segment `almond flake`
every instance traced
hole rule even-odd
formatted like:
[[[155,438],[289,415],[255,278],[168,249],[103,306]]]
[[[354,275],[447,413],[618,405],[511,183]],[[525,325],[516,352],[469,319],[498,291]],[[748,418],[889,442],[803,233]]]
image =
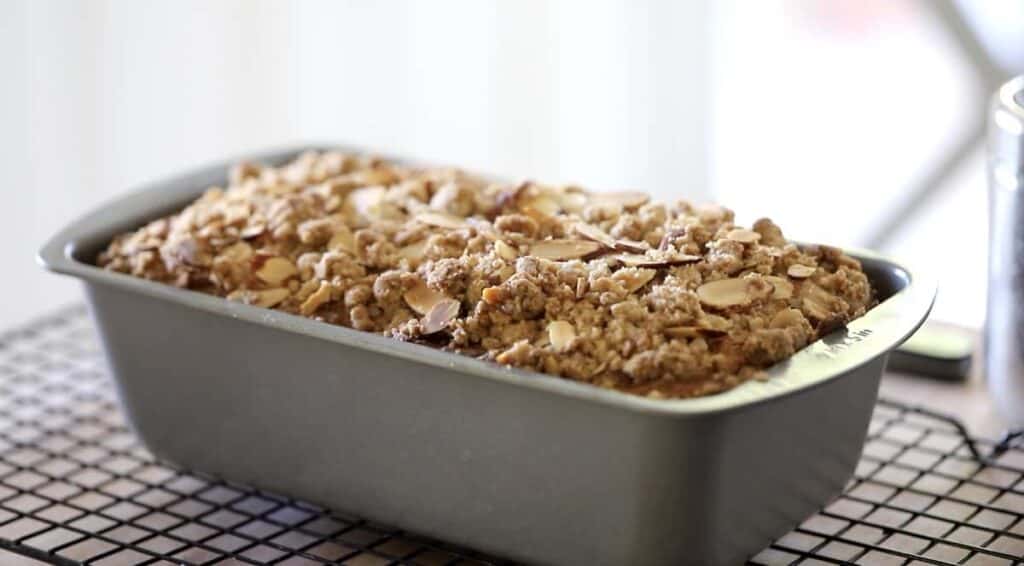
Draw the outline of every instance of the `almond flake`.
[[[240,241],[226,248],[220,253],[218,257],[233,262],[240,263],[248,260],[252,257],[253,253],[252,247],[247,243],[243,241]]]
[[[703,304],[715,308],[726,308],[748,304],[752,299],[747,288],[747,280],[739,278],[728,278],[705,283],[696,289],[698,297]]]
[[[288,259],[281,257],[270,257],[264,261],[262,265],[255,273],[257,277],[268,284],[278,286],[288,279],[298,274],[298,270],[294,264]]]
[[[636,269],[634,273],[625,273],[632,270],[622,270],[616,273],[616,279],[621,278],[626,280],[622,282],[630,293],[637,291],[653,279],[657,275],[657,270],[644,268],[642,269]]]
[[[331,285],[325,281],[321,281],[317,290],[308,297],[300,306],[300,313],[305,316],[311,315],[321,306],[331,299]]]
[[[724,336],[728,332],[722,328],[716,328],[709,325],[711,321],[703,321],[699,326],[684,326],[670,327],[663,329],[664,334],[669,337],[678,338],[715,337]]]
[[[444,298],[435,304],[424,317],[421,321],[422,329],[423,334],[432,334],[440,331],[446,328],[458,315],[460,308],[460,303],[454,299]]]
[[[426,315],[440,302],[447,299],[445,295],[430,288],[420,279],[415,285],[404,293],[403,297],[408,305],[416,312],[421,315]]]
[[[613,237],[608,234],[603,230],[593,225],[582,223],[577,223],[574,227],[575,232],[586,239],[597,242],[609,248],[615,247],[616,241]]]
[[[663,333],[667,336],[673,338],[695,338],[700,336],[700,329],[696,327],[681,326],[677,327],[668,327],[663,329]]]
[[[826,305],[814,297],[810,296],[802,298],[801,308],[809,317],[820,321],[829,319],[831,314]]]
[[[800,279],[807,278],[813,275],[816,270],[816,268],[799,264],[792,264],[787,270],[787,274],[791,277]]]
[[[626,192],[609,192],[595,193],[591,194],[591,202],[595,204],[611,204],[620,206],[628,209],[637,208],[649,202],[650,198],[647,194],[640,192],[634,192],[628,191]]]
[[[693,263],[701,260],[701,256],[696,256],[679,253],[668,253],[662,252],[655,256],[635,254],[619,254],[612,257],[627,266],[632,267],[651,267],[656,268]]]
[[[801,289],[801,308],[805,315],[813,319],[820,321],[825,321],[833,318],[834,314],[829,307],[831,297],[828,292],[812,283],[805,283]]]
[[[549,339],[556,352],[566,352],[570,347],[573,341],[576,337],[575,329],[571,323],[564,321],[554,321],[549,324],[547,328]]]
[[[235,202],[227,205],[223,208],[223,213],[224,223],[228,225],[243,223],[248,219],[251,213],[251,207],[248,203],[242,202]]]
[[[539,242],[530,246],[530,255],[555,261],[581,258],[598,251],[602,246],[596,242],[585,240],[552,239]]]
[[[381,216],[383,200],[386,192],[386,188],[379,186],[371,186],[353,190],[347,197],[347,203],[357,215],[367,220],[372,220]]]
[[[437,227],[451,229],[459,229],[467,227],[468,225],[463,218],[445,213],[429,211],[425,211],[417,214],[415,219],[424,224]]]
[[[798,309],[788,308],[779,311],[774,315],[769,324],[769,328],[784,328],[798,326],[804,317]]]
[[[448,182],[437,189],[430,200],[429,206],[438,211],[444,212],[448,210],[449,205],[453,203],[458,199],[459,193],[459,188],[457,184],[453,182]]]
[[[494,245],[495,250],[499,256],[507,260],[515,260],[518,256],[518,250],[502,240],[496,240]]]
[[[757,242],[761,239],[761,235],[757,232],[750,230],[740,228],[729,231],[725,236],[726,239],[747,244],[752,244]]]
[[[764,276],[764,279],[772,285],[774,289],[772,296],[773,299],[788,299],[792,297],[794,286],[790,281],[784,278],[776,276]]]
[[[577,213],[583,210],[587,203],[588,199],[586,194],[576,189],[564,189],[556,195],[556,199],[561,208],[570,213]]]
[[[350,229],[344,225],[339,225],[335,227],[335,232],[331,237],[327,245],[327,251],[344,251],[350,253],[355,253],[355,244],[354,237]]]
[[[546,195],[541,195],[531,200],[522,207],[524,211],[528,212],[535,211],[545,216],[553,216],[557,215],[561,208],[558,202],[552,198]]]
[[[423,259],[428,242],[428,240],[424,239],[405,246],[399,249],[398,253],[400,257],[406,259],[415,264]]]
[[[246,226],[238,235],[243,239],[254,239],[266,232],[267,227],[265,223],[259,222],[253,222]]]
[[[646,242],[627,239],[620,239],[615,241],[613,247],[617,250],[631,253],[642,254],[652,247]]]
[[[253,292],[251,296],[252,304],[260,307],[269,308],[273,307],[281,303],[290,295],[290,291],[286,288],[274,288]]]

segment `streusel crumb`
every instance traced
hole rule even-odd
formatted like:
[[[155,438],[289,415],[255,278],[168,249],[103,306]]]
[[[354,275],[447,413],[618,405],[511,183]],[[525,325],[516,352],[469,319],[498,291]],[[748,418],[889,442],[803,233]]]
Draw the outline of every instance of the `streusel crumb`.
[[[176,286],[511,365],[654,398],[690,397],[719,392],[760,375],[760,370],[787,358],[824,334],[863,314],[873,303],[873,292],[859,262],[833,247],[792,245],[772,221],[761,218],[749,229],[735,225],[733,211],[717,206],[696,207],[687,202],[657,203],[637,192],[591,193],[574,186],[494,183],[452,168],[410,168],[373,158],[332,152],[307,152],[280,168],[244,162],[230,169],[228,188],[213,187],[180,212],[115,238],[97,261],[104,268]]]

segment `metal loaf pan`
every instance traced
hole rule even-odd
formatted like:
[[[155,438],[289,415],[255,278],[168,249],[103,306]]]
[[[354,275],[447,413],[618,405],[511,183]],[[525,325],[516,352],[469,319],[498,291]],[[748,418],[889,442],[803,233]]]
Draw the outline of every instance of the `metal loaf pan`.
[[[369,519],[518,560],[548,564],[735,564],[752,555],[841,492],[858,462],[887,354],[916,329],[930,310],[935,288],[900,265],[871,254],[858,254],[882,299],[869,313],[769,370],[770,380],[747,383],[723,394],[688,400],[652,400],[494,364],[109,272],[91,265],[97,253],[114,235],[181,207],[211,184],[224,184],[227,162],[154,184],[83,217],[50,240],[38,255],[46,268],[82,279],[123,405],[137,434],[156,455],[176,464],[347,511]],[[248,157],[280,164],[299,152],[293,149]]]

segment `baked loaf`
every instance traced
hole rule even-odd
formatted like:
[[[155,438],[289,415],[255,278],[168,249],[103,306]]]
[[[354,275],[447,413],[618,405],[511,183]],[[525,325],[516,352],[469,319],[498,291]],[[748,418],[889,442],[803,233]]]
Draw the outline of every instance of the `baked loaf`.
[[[115,238],[97,260],[102,267],[155,281],[490,360],[649,397],[682,398],[719,392],[762,374],[761,369],[785,359],[824,334],[863,314],[873,303],[873,291],[858,261],[829,246],[794,246],[768,218],[759,220],[749,229],[734,225],[733,211],[716,206],[695,207],[686,202],[656,203],[640,192],[590,193],[576,186],[495,183],[451,168],[412,168],[369,157],[330,152],[307,152],[281,167],[242,162],[231,169],[227,188],[213,187],[180,212]]]

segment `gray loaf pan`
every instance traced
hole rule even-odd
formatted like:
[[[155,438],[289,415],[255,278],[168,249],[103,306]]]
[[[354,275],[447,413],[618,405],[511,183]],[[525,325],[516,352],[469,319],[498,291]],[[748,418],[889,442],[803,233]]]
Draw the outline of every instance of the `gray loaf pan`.
[[[124,409],[136,433],[154,454],[174,464],[335,508],[373,520],[515,560],[541,564],[739,564],[837,496],[852,475],[863,445],[887,355],[920,325],[931,307],[935,288],[898,264],[868,253],[857,254],[878,292],[880,304],[864,316],[768,370],[769,380],[751,382],[719,395],[683,400],[652,400],[499,365],[102,270],[92,262],[113,236],[182,207],[209,186],[225,184],[227,162],[157,183],[103,206],[60,232],[38,254],[45,268],[82,279]],[[298,154],[298,148],[245,157],[276,165]]]

